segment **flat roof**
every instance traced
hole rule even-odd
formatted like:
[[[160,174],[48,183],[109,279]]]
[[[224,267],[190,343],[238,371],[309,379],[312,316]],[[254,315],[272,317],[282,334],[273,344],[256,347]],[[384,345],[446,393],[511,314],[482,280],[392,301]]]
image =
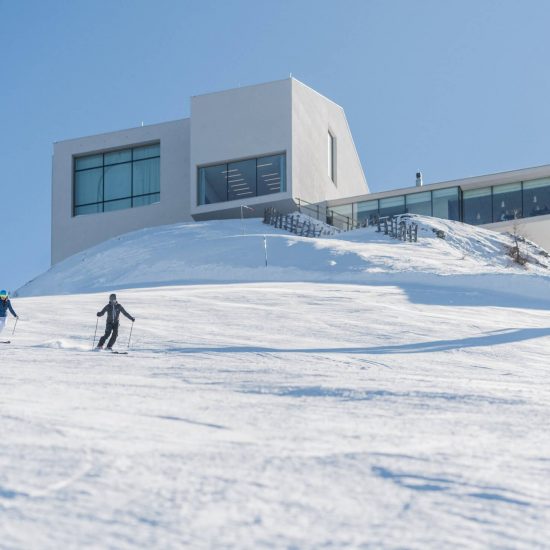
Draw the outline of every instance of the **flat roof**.
[[[335,199],[327,201],[327,206],[338,206],[353,203],[421,192],[456,187],[467,190],[481,188],[489,186],[498,185],[542,178],[546,177],[550,177],[550,165],[542,165],[542,166],[520,169],[509,171],[440,182],[419,186],[413,186],[372,193],[368,193],[339,199]]]

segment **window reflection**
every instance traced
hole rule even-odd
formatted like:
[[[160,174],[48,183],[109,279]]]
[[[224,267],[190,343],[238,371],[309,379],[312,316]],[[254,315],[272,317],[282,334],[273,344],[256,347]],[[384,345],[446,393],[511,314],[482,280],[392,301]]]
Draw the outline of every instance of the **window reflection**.
[[[522,217],[522,202],[521,183],[514,183],[512,184],[502,185],[493,187],[493,220],[494,222],[518,219]]]
[[[377,223],[379,215],[378,212],[378,200],[373,200],[369,201],[360,202],[356,204],[356,219],[357,223],[362,224],[366,222],[369,226]]]
[[[380,217],[391,216],[405,213],[405,201],[404,196],[398,196],[396,197],[392,197],[380,199],[379,204]]]
[[[486,224],[492,222],[492,208],[491,187],[479,189],[467,190],[463,192],[464,222],[474,225]]]
[[[257,159],[257,195],[259,196],[286,191],[285,182],[285,176],[286,172],[285,163],[285,155],[273,155]]]
[[[526,216],[534,216],[550,214],[550,178],[545,178],[543,179],[528,181],[524,182],[523,187],[523,207]]]
[[[116,210],[151,204],[160,200],[160,143],[152,145],[113,151],[80,157],[74,159],[74,186],[73,203],[75,216]]]
[[[348,204],[344,205],[331,207],[328,211],[329,224],[330,223],[336,227],[346,230],[352,229],[353,223],[353,204]]]
[[[254,197],[286,191],[286,156],[282,155],[273,155],[211,166],[198,168],[198,205],[202,205],[228,201],[243,200]]]
[[[227,200],[242,200],[256,196],[256,159],[230,163],[227,165],[227,175],[228,193]]]
[[[428,190],[428,192],[414,193],[406,196],[406,213],[412,213],[421,215],[432,216],[431,194]]]
[[[199,179],[199,196],[200,204],[210,204],[225,201],[227,200],[227,177],[228,173],[227,169],[227,165],[220,165],[203,168],[200,170]]]
[[[452,188],[434,190],[432,193],[432,215],[439,218],[460,221],[460,213],[459,190],[457,186]]]

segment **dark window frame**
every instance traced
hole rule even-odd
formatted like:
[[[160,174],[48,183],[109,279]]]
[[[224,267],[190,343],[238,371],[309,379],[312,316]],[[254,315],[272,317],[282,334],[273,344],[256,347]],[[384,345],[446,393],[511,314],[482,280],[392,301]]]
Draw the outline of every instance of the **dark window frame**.
[[[207,206],[214,204],[222,204],[228,202],[238,202],[240,199],[229,199],[229,182],[227,176],[225,183],[225,200],[214,202],[207,202],[201,203],[201,192],[200,187],[201,173],[201,169],[216,167],[224,167],[227,175],[229,169],[229,165],[240,162],[251,161],[255,161],[255,171],[254,194],[242,200],[245,201],[255,198],[268,196],[286,192],[287,188],[286,182],[287,174],[287,155],[286,150],[272,153],[264,154],[257,156],[251,156],[218,162],[214,162],[205,164],[197,165],[196,170],[196,207]],[[281,179],[279,187],[279,191],[260,195],[258,193],[258,161],[270,157],[284,157],[284,169],[281,173]]]
[[[159,196],[159,202],[161,193],[160,186],[160,162],[159,165],[159,190],[154,192],[136,195],[134,195],[134,162],[140,162],[145,160],[160,159],[160,141],[152,141],[154,142],[143,143],[85,154],[73,156],[72,183],[72,216],[75,217],[86,214],[77,214],[77,209],[82,207],[98,205],[100,208],[98,213],[105,213],[104,205],[110,203],[121,200],[130,200],[130,208],[134,208],[134,199],[157,195]],[[102,194],[103,200],[82,204],[76,204],[76,174],[96,169],[102,169]],[[105,200],[105,169],[109,167],[122,165],[125,164],[130,164],[130,195],[113,199]],[[120,162],[105,164],[105,155],[110,153],[127,150],[131,151],[130,160]],[[80,169],[76,168],[78,160],[87,157],[101,155],[101,165],[97,166]],[[134,159],[134,151],[139,148],[159,145],[159,154]]]

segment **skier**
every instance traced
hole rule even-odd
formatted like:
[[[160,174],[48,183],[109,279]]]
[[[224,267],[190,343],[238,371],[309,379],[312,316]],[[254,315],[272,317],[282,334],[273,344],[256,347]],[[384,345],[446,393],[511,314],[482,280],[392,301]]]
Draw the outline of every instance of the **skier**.
[[[111,350],[118,336],[119,320],[119,316],[121,312],[130,320],[134,323],[135,319],[123,307],[123,306],[117,302],[116,294],[111,294],[109,298],[109,303],[99,312],[97,312],[97,316],[100,317],[107,313],[107,319],[105,333],[99,341],[96,349],[102,349],[106,340],[111,336],[107,344],[107,348],[105,349]]]
[[[7,290],[0,290],[0,333],[2,332],[5,326],[7,319],[7,311],[9,310],[14,317],[18,319],[18,317],[11,304]]]

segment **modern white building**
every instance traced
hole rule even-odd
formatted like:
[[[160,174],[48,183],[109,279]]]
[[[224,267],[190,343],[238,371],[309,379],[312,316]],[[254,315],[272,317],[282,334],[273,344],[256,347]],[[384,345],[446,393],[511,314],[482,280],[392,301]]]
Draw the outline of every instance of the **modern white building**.
[[[480,225],[493,230],[518,234],[550,251],[550,165],[523,169],[456,180],[422,186],[415,186],[378,193],[369,193],[358,196],[326,201],[327,217],[334,220],[335,225],[346,227],[375,221],[379,217],[408,213],[414,213],[459,221],[473,225]]]
[[[330,200],[368,193],[368,187],[343,109],[294,78],[284,80],[191,97],[191,117],[181,120],[54,143],[52,182],[52,264],[107,239],[136,229],[179,222],[241,216],[241,206],[248,217],[260,217],[268,205],[287,211],[295,210],[299,201],[323,204]]]
[[[52,182],[52,264],[89,247],[121,234],[141,228],[186,221],[239,217],[243,212],[249,217],[261,217],[267,206],[286,212],[308,203],[316,206],[305,210],[330,223],[349,228],[386,216],[410,212],[450,219],[503,231],[516,232],[550,250],[550,165],[378,193],[370,193],[343,109],[296,79],[288,79],[192,97],[190,118],[54,143]]]

